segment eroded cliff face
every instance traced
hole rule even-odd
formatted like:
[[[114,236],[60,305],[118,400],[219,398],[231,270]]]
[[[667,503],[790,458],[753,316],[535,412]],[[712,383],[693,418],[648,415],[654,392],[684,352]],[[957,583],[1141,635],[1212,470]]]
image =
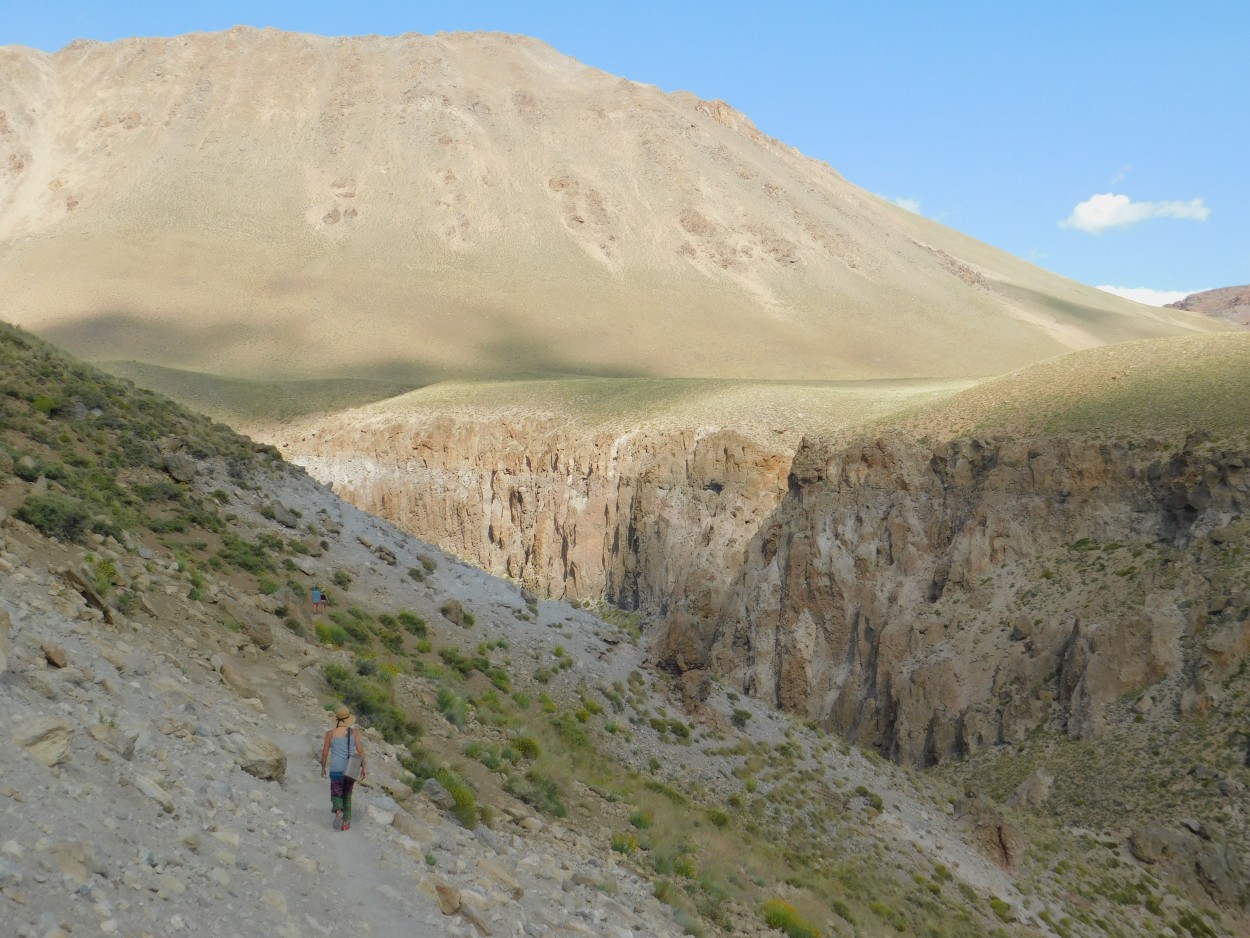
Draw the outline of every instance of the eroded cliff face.
[[[377,418],[361,424],[325,428],[286,442],[283,452],[348,500],[479,564],[493,574],[507,576],[545,596],[575,601],[603,599],[653,615],[666,615],[675,603],[707,620],[717,617],[740,575],[747,544],[785,496],[795,440],[781,434],[772,448],[727,430],[582,431],[555,420],[531,419],[499,424],[435,416],[418,420]]]
[[[851,445],[779,439],[772,448],[729,431],[583,432],[556,421],[479,422],[449,418],[406,420],[387,417],[305,435],[287,443],[287,453],[348,499],[542,594],[574,600],[603,598],[661,620],[651,656],[658,665],[689,676],[686,687],[713,673],[757,697],[814,720],[905,763],[925,766],[1019,739],[1055,720],[1073,737],[1095,736],[1130,707],[1164,702],[1198,717],[1219,703],[1219,681],[1241,665],[1250,645],[1250,522],[1240,519],[1250,498],[1250,453],[1192,440],[1133,444],[1082,439],[960,440],[929,448],[897,439]]]
[[[1219,682],[1241,663],[1250,637],[1250,577],[1245,559],[1250,527],[1241,517],[1250,494],[1245,454],[1197,444],[1142,446],[1055,439],[1021,442],[960,440],[928,452],[915,445],[879,441],[847,449],[809,443],[796,456],[787,497],[750,543],[742,577],[719,621],[670,627],[660,657],[681,668],[677,657],[734,678],[746,691],[846,734],[902,762],[923,766],[1021,738],[1054,719],[1076,738],[1099,734],[1115,710],[1141,701],[1141,691],[1199,717],[1219,700]]]

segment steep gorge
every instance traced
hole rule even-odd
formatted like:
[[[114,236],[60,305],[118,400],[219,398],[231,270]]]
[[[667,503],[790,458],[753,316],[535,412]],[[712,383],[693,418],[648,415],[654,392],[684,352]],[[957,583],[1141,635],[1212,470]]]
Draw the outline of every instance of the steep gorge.
[[[1250,495],[1250,449],[1189,439],[1124,442],[1069,435],[1016,439],[958,439],[932,447],[901,437],[848,444],[820,438],[761,442],[731,431],[579,432],[555,420],[484,423],[430,417],[407,421],[364,421],[286,441],[286,453],[351,501],[544,594],[576,600],[603,598],[664,622],[653,655],[673,672],[713,673],[755,696],[802,715],[911,765],[929,765],[1021,739],[1053,719],[1075,738],[1098,735],[1112,710],[1142,691],[1199,716],[1218,702],[1219,686],[1250,648],[1250,578],[1240,558],[1250,543],[1250,526],[1241,519]]]

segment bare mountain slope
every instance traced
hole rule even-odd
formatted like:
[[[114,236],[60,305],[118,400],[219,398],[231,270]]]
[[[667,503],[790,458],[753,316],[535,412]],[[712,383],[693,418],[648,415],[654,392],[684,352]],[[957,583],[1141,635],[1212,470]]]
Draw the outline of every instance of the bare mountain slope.
[[[404,381],[546,373],[806,379],[990,375],[1075,348],[1224,326],[1184,312],[1151,310],[1053,275],[885,202],[761,132],[728,105],[661,91],[586,67],[535,40],[492,33],[338,39],[238,28],[223,33],[70,45],[53,56],[17,46],[0,51],[0,313],[93,359],[127,359],[238,377],[381,376]]]
[[[1168,304],[1168,308],[1204,313],[1210,316],[1220,318],[1242,326],[1250,327],[1250,285],[1243,285],[1214,289],[1192,294],[1175,303]]]

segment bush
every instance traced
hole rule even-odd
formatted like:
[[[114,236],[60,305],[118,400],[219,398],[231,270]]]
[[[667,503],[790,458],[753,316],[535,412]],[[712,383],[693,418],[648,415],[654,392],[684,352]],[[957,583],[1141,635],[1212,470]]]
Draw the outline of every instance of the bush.
[[[57,493],[29,496],[16,512],[18,518],[30,524],[46,535],[54,537],[66,542],[78,542],[87,530],[90,518],[84,505],[79,501]]]
[[[537,759],[541,754],[541,747],[538,741],[532,736],[527,735],[523,736],[512,737],[511,744],[522,758],[529,759]]]
[[[637,839],[631,832],[614,832],[611,836],[611,850],[628,856],[636,852],[639,848],[639,844]]]
[[[794,907],[788,903],[778,899],[769,899],[764,902],[761,908],[762,917],[769,927],[781,930],[790,938],[821,938],[821,932],[817,927],[803,919]]]
[[[465,829],[472,830],[477,826],[479,816],[474,792],[462,778],[450,768],[442,767],[435,771],[434,777],[452,797],[454,804],[452,812]]]
[[[641,830],[649,829],[652,825],[653,821],[653,816],[651,812],[641,809],[637,809],[630,813],[629,820],[632,826]]]
[[[556,780],[531,768],[523,778],[509,777],[505,787],[509,793],[546,814],[562,818],[567,815],[567,809],[561,799],[561,792]]]
[[[340,569],[335,571],[332,577],[332,581],[341,589],[346,590],[350,588],[353,582],[350,574],[344,570]]]

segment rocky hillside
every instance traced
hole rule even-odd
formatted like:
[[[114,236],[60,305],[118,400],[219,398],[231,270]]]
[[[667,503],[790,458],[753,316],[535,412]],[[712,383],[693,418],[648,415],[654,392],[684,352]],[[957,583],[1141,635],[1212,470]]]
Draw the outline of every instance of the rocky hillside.
[[[1168,304],[1168,308],[1172,308],[1201,313],[1226,320],[1238,325],[1250,327],[1250,285],[1221,288],[1190,295],[1175,303]]]
[[[1237,929],[1237,860],[1213,821],[1195,820],[1202,837],[1181,828],[1079,839],[1041,814],[1005,806],[961,780],[919,776],[848,747],[844,741],[764,707],[706,673],[650,671],[638,619],[601,606],[601,617],[493,578],[351,507],[264,448],[154,396],[80,366],[22,333],[4,328],[0,463],[0,706],[10,747],[0,770],[0,804],[12,832],[0,845],[0,920],[7,934],[310,934],[356,929],[379,935],[752,935],[953,934],[1092,935],[1173,924],[1217,935]],[[315,759],[328,708],[343,699],[359,713],[371,760],[350,833],[333,833]],[[314,584],[330,589],[330,609],[315,613],[306,597]],[[1176,868],[1175,857],[1193,857],[1211,883]]]
[[[0,805],[11,833],[0,840],[0,926],[21,938],[100,930],[106,934],[304,935],[356,929],[378,935],[750,935],[955,934],[1094,935],[1107,925],[1132,934],[1145,922],[1187,922],[1226,934],[1237,918],[1162,867],[1145,869],[1122,847],[1123,865],[1110,866],[1106,850],[955,784],[906,772],[742,696],[708,675],[687,673],[678,682],[648,668],[638,619],[601,606],[601,614],[537,598],[359,512],[264,448],[135,387],[119,384],[6,327],[0,331],[0,704],[9,752],[0,766]],[[360,716],[371,760],[350,833],[332,832],[316,758],[329,707],[344,699]],[[1116,888],[1136,890],[1151,905],[1124,907],[1111,894],[1082,898],[1079,871],[1054,868],[1058,851],[1097,865]],[[330,609],[314,613],[307,598],[312,585],[329,588]]]
[[[17,47],[0,48],[0,315],[93,360],[131,360],[231,379],[384,379],[414,385],[460,377],[577,374],[794,380],[997,374],[1077,347],[1221,328],[1207,317],[1141,306],[1056,276],[888,203],[761,132],[725,103],[672,94],[587,67],[532,39],[498,34],[331,38],[240,28],[221,33],[69,45],[53,55]]]

